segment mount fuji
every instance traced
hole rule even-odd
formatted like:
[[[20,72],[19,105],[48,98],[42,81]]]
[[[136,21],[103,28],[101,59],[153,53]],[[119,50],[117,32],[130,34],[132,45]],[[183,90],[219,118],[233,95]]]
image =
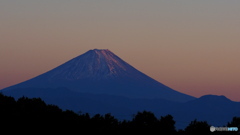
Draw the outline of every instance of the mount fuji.
[[[91,93],[96,94],[105,94],[118,96],[122,96],[130,98],[140,98],[151,99],[158,98],[172,101],[183,102],[189,101],[195,99],[194,97],[176,91],[153,79],[141,72],[136,69],[124,61],[116,55],[107,49],[105,50],[93,49],[95,50],[90,50],[83,54],[70,60],[63,64],[47,72],[36,77],[16,85],[9,87],[1,91],[7,91],[12,90],[18,88],[63,88],[61,87],[67,88],[75,92]]]

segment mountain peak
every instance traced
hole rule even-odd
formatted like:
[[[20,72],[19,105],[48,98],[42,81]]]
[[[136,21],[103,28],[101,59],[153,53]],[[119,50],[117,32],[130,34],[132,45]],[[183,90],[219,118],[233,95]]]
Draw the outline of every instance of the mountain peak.
[[[104,79],[112,79],[117,76],[121,76],[125,74],[125,72],[129,66],[129,65],[109,50],[107,49],[92,49],[94,50],[90,50],[83,54],[78,56],[63,64],[56,68],[46,73],[50,75],[49,77],[46,77],[51,80],[57,80],[55,79],[62,80],[70,80],[91,79],[95,80]]]
[[[108,49],[94,49],[91,51],[97,51],[95,52],[100,51],[111,51]]]
[[[223,95],[203,95],[205,96],[202,96],[198,99],[209,101],[209,100],[218,101],[232,101]]]
[[[95,53],[100,54],[113,53],[108,49],[94,49],[90,50],[87,52],[92,52]]]
[[[105,64],[105,65],[107,69],[104,70],[108,70],[110,74],[114,74],[121,73],[124,71],[126,71],[126,63],[122,60],[109,50],[107,49],[94,49],[94,51],[97,55],[97,59],[96,59],[98,63],[98,64],[103,65],[101,64]]]

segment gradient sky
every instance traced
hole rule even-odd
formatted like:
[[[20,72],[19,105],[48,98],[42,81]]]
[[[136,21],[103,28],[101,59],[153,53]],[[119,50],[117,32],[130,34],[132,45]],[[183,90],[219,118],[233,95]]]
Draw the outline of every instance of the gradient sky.
[[[136,68],[153,78],[166,85],[178,91],[197,97],[208,94],[220,95],[224,95],[234,101],[240,101],[240,7],[240,0],[0,0],[0,89],[29,79],[45,72],[91,49],[108,49]]]

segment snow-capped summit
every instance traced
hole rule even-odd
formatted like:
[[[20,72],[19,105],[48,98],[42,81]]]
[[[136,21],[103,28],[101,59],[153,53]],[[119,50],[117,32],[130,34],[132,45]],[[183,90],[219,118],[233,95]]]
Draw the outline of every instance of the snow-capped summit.
[[[81,92],[99,94],[105,94],[112,95],[123,96],[131,98],[160,98],[168,100],[184,102],[194,99],[194,97],[181,93],[170,88],[153,79],[131,66],[109,50],[107,49],[93,49],[95,50],[90,50],[83,54],[74,58],[59,66],[43,74],[29,80],[5,89],[6,90],[17,88],[54,88],[65,87],[76,92]]]
[[[121,76],[126,73],[125,72],[128,67],[128,64],[123,61],[118,57],[108,50],[103,50],[93,49],[95,50],[90,50],[87,52],[71,60],[66,63],[47,73],[48,77],[46,78],[50,81],[57,80],[71,80],[90,79],[94,80],[105,79],[110,79],[116,76]]]
[[[137,70],[125,62],[120,58],[107,49],[93,49],[95,50],[90,50],[83,54],[77,57],[76,57],[62,65],[44,74],[45,78],[50,81],[59,80],[66,80],[71,81],[84,79],[97,80],[101,80],[118,78],[127,76],[132,77],[134,76],[139,79],[142,77],[137,75],[140,73],[135,71]]]

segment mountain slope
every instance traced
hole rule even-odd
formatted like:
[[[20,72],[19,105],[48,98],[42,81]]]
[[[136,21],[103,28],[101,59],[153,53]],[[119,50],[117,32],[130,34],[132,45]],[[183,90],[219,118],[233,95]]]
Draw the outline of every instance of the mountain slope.
[[[131,98],[160,98],[169,100],[174,101],[184,102],[195,99],[194,97],[181,93],[170,88],[153,79],[139,71],[124,61],[109,50],[102,50],[94,49],[87,52],[47,72],[34,78],[16,85],[10,87],[3,90],[4,91],[16,88],[27,88],[31,87],[36,88],[54,88],[65,87],[71,89],[72,91],[89,93],[100,94],[107,94],[112,95],[123,96]]]

